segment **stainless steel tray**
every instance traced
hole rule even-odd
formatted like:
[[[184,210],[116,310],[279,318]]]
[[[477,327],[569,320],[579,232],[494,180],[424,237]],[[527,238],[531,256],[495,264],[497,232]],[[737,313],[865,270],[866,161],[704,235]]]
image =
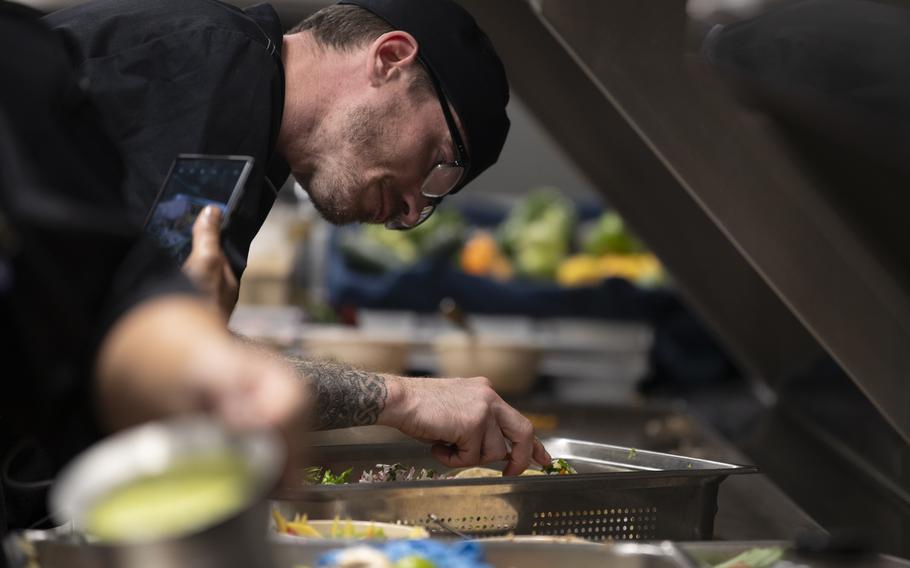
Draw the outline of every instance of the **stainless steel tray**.
[[[312,518],[342,517],[425,526],[432,534],[444,531],[427,517],[434,514],[456,530],[479,537],[513,533],[523,535],[558,535],[573,534],[589,540],[604,541],[673,539],[696,540],[712,538],[718,486],[730,474],[756,473],[757,468],[562,438],[543,440],[552,455],[567,459],[580,473],[569,476],[433,480],[374,484],[282,487],[276,492],[274,505],[286,515],[307,514]],[[414,443],[330,446],[317,448],[318,464],[338,472],[352,467],[354,480],[378,463],[401,463],[421,467],[439,467],[426,446]]]

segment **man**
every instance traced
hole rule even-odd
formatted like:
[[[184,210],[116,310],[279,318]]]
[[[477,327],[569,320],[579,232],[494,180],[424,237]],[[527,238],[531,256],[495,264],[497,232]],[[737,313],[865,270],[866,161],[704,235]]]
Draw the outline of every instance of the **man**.
[[[450,0],[348,0],[320,11],[282,36],[278,16],[268,4],[241,11],[221,3],[199,0],[98,0],[46,16],[45,21],[59,32],[125,154],[128,193],[137,219],[144,219],[177,152],[251,155],[257,160],[247,190],[225,239],[225,252],[238,277],[243,271],[249,246],[289,173],[293,172],[320,211],[333,223],[382,222],[398,228],[412,227],[438,198],[463,186],[496,161],[510,124],[504,110],[510,94],[502,66],[490,43],[470,16]],[[422,187],[437,197],[422,195]]]
[[[324,216],[334,223],[375,222],[397,230],[412,227],[426,219],[444,196],[458,190],[497,160],[508,130],[508,87],[503,68],[490,43],[473,19],[452,0],[348,0],[318,12],[283,36],[276,13],[266,4],[242,11],[217,2],[198,0],[100,0],[53,14],[45,19],[62,37],[126,155],[127,187],[137,219],[145,216],[176,153],[251,154],[257,161],[246,193],[225,236],[223,256],[216,246],[190,257],[185,268],[228,314],[233,307],[232,276],[223,266],[225,259],[238,277],[244,268],[249,244],[272,205],[277,191],[291,170]],[[320,428],[332,428],[379,423],[391,425],[414,437],[438,441],[434,451],[444,464],[455,467],[510,458],[505,474],[519,474],[532,458],[541,463],[549,459],[527,420],[502,401],[483,378],[444,381],[375,375],[329,364],[295,361],[301,373],[315,383]]]

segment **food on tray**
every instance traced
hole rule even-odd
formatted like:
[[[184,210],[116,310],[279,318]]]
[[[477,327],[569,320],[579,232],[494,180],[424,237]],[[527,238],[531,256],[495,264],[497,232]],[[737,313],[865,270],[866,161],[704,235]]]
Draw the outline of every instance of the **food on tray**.
[[[191,532],[224,518],[239,510],[248,502],[252,488],[252,477],[245,463],[237,456],[228,453],[182,460],[160,473],[139,478],[115,488],[99,499],[87,515],[85,531],[106,541],[145,540],[156,539]]]
[[[377,464],[374,470],[364,471],[359,481],[361,483],[369,483],[393,481],[417,481],[431,479],[441,479],[446,477],[431,469],[413,467],[408,468],[399,463],[394,464]]]
[[[375,468],[363,472],[359,481],[361,483],[375,483],[401,481],[419,481],[433,479],[452,479],[475,478],[502,477],[501,471],[495,469],[483,467],[473,467],[441,474],[432,469],[411,467],[407,467],[399,463],[393,464],[377,464]],[[337,475],[327,468],[314,467],[306,470],[306,479],[308,483],[317,484],[342,484],[349,483],[351,468]],[[577,472],[566,460],[559,458],[553,460],[551,464],[540,469],[529,469],[522,473],[523,476],[544,475],[557,475],[576,474]]]
[[[429,540],[390,542],[380,547],[362,546],[329,552],[322,556],[317,563],[317,568],[491,568],[484,562],[482,549],[478,544],[469,542],[458,542],[451,545]]]
[[[719,564],[714,565],[714,568],[769,568],[775,565],[783,556],[783,550],[779,547],[766,547],[762,548],[754,548],[744,552],[731,559]]]
[[[352,472],[352,467],[336,475],[329,469],[316,466],[304,469],[304,478],[306,482],[310,484],[333,485],[338,485],[345,484],[350,482],[350,476]]]
[[[276,508],[272,508],[272,515],[275,531],[280,534],[313,539],[343,539],[366,540],[380,540],[401,538],[416,539],[429,537],[427,531],[421,527],[413,527],[366,521],[354,521],[347,519],[343,521],[338,517],[331,521],[325,520],[309,520],[307,515],[296,514],[292,520],[287,518]]]
[[[520,475],[525,476],[557,475],[577,474],[577,471],[564,459],[558,458],[553,460],[551,464],[542,468],[541,470],[533,469],[527,469]],[[450,478],[474,478],[497,477],[502,477],[502,472],[491,468],[479,467],[472,467],[460,471],[454,474],[450,475]]]
[[[552,460],[551,464],[543,467],[542,471],[549,475],[558,475],[577,474],[577,472],[565,459],[557,458]]]

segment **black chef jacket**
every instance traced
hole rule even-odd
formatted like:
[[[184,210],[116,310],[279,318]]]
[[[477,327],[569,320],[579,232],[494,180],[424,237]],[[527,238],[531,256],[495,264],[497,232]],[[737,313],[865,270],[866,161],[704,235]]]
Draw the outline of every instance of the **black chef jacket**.
[[[243,11],[215,0],[97,0],[48,15],[44,20],[61,35],[79,73],[87,79],[89,88],[125,156],[126,188],[135,218],[145,219],[177,153],[237,154],[254,156],[255,162],[246,190],[225,233],[225,253],[238,276],[245,268],[249,245],[262,224],[290,171],[286,163],[274,151],[284,105],[284,74],[281,59],[282,29],[274,8],[264,3]]]
[[[120,187],[122,170],[117,150],[104,131],[101,117],[82,88],[57,37],[28,9],[0,1],[0,141],[0,384],[0,537],[8,529],[29,527],[44,516],[46,479],[67,459],[100,436],[93,409],[91,372],[98,343],[118,317],[142,300],[165,293],[193,293],[191,285],[167,255],[144,237],[140,226],[130,222]],[[29,451],[13,452],[30,439]]]

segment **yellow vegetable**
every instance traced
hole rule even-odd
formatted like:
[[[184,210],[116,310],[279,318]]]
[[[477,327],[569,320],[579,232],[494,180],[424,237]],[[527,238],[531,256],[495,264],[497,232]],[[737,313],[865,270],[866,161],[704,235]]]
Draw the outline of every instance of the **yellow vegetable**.
[[[301,522],[287,522],[287,532],[288,532],[297,536],[316,538],[323,538],[321,534],[313,528],[305,521]]]
[[[559,267],[557,271],[557,282],[565,287],[593,285],[604,279],[613,277],[622,278],[637,283],[655,282],[660,280],[662,275],[662,268],[654,254],[645,253],[643,254],[609,254],[601,256],[585,255],[575,255],[565,260]]]
[[[276,528],[278,532],[283,533],[287,532],[288,522],[277,508],[272,508],[272,515],[275,522]]]
[[[601,272],[601,268],[598,257],[592,255],[578,254],[570,257],[563,261],[557,268],[556,279],[559,284],[566,287],[583,286],[595,284],[604,278]]]

